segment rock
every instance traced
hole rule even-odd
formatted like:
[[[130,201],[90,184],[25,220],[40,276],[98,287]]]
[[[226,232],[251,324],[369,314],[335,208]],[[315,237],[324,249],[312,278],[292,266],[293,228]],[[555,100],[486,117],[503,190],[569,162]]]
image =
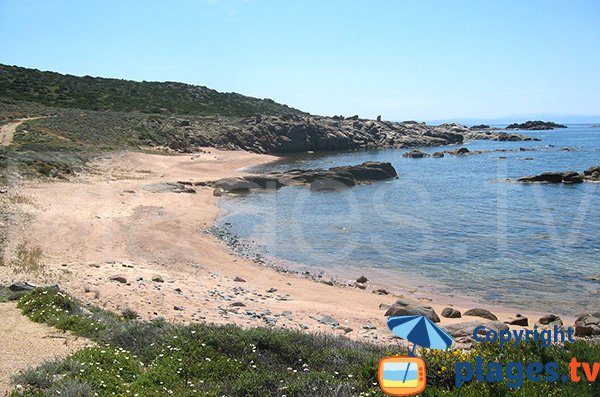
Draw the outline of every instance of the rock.
[[[397,177],[396,171],[390,163],[382,162],[365,162],[359,165],[334,167],[328,169],[302,170],[296,169],[283,172],[276,172],[264,175],[252,175],[234,178],[226,178],[207,183],[211,186],[228,193],[246,193],[252,190],[273,188],[277,189],[283,186],[309,184],[312,190],[329,190],[344,189],[353,186],[357,183],[391,179]]]
[[[427,306],[423,304],[416,302],[403,299],[399,299],[386,311],[385,316],[400,316],[417,315],[421,315],[426,316],[430,320],[435,323],[440,322],[440,319],[431,306]]]
[[[18,282],[12,284],[8,287],[11,291],[15,292],[19,292],[30,291],[35,289],[39,287],[35,285],[27,282]]]
[[[183,306],[174,306],[174,310],[178,311],[182,311],[185,310]]]
[[[557,183],[561,183],[563,179],[563,172],[544,172],[544,173],[537,175],[532,176],[524,177],[517,179],[518,182],[542,182]]]
[[[583,183],[584,177],[584,175],[582,175],[576,172],[573,171],[563,172],[562,182],[566,184],[568,184]]]
[[[562,320],[559,316],[551,314],[549,314],[542,317],[538,320],[539,323],[543,325],[557,325],[562,326],[563,324]]]
[[[391,179],[397,177],[397,172],[390,162],[379,162],[371,161],[369,162],[363,162],[361,165],[334,167],[330,168],[329,171],[340,174],[349,174],[357,181],[374,181]]]
[[[344,332],[344,334],[347,334],[353,331],[354,330],[350,327],[337,325],[334,329],[336,330],[340,330]]]
[[[507,126],[506,129],[530,130],[550,130],[558,128],[567,128],[567,126],[559,124],[553,122],[535,121],[529,121],[520,124],[518,123],[514,123]]]
[[[402,157],[409,158],[426,158],[431,156],[427,153],[417,149],[414,149],[410,151],[403,154]]]
[[[348,188],[354,186],[355,184],[354,180],[343,176],[333,176],[335,177],[320,178],[310,182],[310,190],[314,191],[318,191],[339,190]]]
[[[224,190],[222,188],[218,188],[213,190],[213,196],[217,197],[221,197],[224,193]]]
[[[529,325],[528,319],[527,317],[517,316],[517,318],[513,320],[506,322],[510,325],[523,326],[525,327]]]
[[[236,282],[246,282],[246,280],[238,276],[236,276],[233,281]]]
[[[381,288],[371,291],[375,294],[380,295],[387,295],[390,293],[386,290]]]
[[[366,289],[366,285],[364,283],[360,283],[356,282],[355,284],[355,288],[356,287],[363,290]]]
[[[493,330],[497,332],[509,329],[508,325],[502,322],[496,321],[481,322],[477,321],[470,322],[459,323],[448,325],[444,327],[449,334],[455,338],[467,338],[472,340],[472,336],[475,328],[482,326],[486,328],[479,331],[479,335],[485,336],[488,330]]]
[[[488,125],[482,124],[478,125],[471,126],[470,129],[475,130],[488,129],[492,128]]]
[[[585,179],[595,181],[600,181],[600,166],[593,166],[589,168],[583,173],[585,178]]]
[[[119,282],[117,283],[127,284],[127,280],[124,276],[118,275],[113,276],[109,277],[109,280],[112,281]]]
[[[356,280],[357,283],[365,283],[369,280],[364,276],[365,275],[358,277]]]
[[[600,335],[600,312],[593,313],[583,314],[576,319],[575,323],[575,336],[589,336]]]
[[[596,274],[598,275],[595,275],[587,277],[587,279],[593,281],[600,282],[600,274]]]
[[[164,281],[164,279],[160,276],[156,275],[154,276],[153,276],[151,280],[154,282],[161,283],[165,282]]]
[[[273,293],[278,291],[278,289],[273,287],[271,288],[270,288],[265,292],[269,293]]]
[[[375,327],[371,322],[367,322],[363,325],[363,329],[368,330],[373,330],[377,329],[376,325]]]
[[[379,306],[379,309],[382,310],[388,310],[391,306],[391,305],[383,303],[382,302]]]
[[[243,178],[235,177],[221,179],[213,182],[212,183],[212,187],[219,188],[224,192],[229,193],[245,193],[249,192],[251,188],[256,188],[259,186],[252,182],[248,181]]]
[[[336,327],[339,325],[339,321],[338,321],[334,318],[333,317],[328,315],[326,315],[319,317],[315,318],[315,320],[322,324],[324,324],[332,327]]]
[[[489,311],[485,309],[480,308],[476,308],[474,309],[470,309],[463,313],[466,316],[472,316],[481,317],[490,320],[495,321],[499,320],[498,319],[494,314]]]
[[[444,153],[442,152],[434,152],[432,155],[432,157],[437,158],[442,158],[444,157]]]
[[[449,150],[445,152],[445,153],[458,156],[465,155],[471,153],[469,149],[465,147],[461,147],[453,150]]]
[[[326,278],[328,279],[321,280],[321,283],[331,286],[333,286],[335,283],[333,279],[331,278]]]
[[[441,316],[447,318],[461,318],[461,312],[455,309],[450,307],[447,307],[443,309],[441,313]]]
[[[230,306],[235,307],[243,307],[247,306],[242,302],[240,301],[238,301],[231,303]]]

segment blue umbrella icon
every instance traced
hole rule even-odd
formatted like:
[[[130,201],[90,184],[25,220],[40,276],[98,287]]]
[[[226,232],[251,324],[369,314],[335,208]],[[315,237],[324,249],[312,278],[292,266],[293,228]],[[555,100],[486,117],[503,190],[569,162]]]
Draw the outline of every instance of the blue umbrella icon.
[[[411,316],[397,316],[389,317],[387,322],[388,326],[393,333],[399,337],[413,343],[413,349],[409,352],[409,356],[413,356],[417,345],[433,349],[445,349],[451,346],[453,342],[453,338],[441,328],[437,326],[425,316],[417,315]],[[403,382],[405,382],[411,363],[409,362],[404,373]]]
[[[445,349],[451,346],[453,342],[453,338],[446,332],[424,316],[417,315],[411,316],[397,316],[389,317],[387,322],[388,326],[393,333],[399,337],[405,339],[413,344],[413,348],[409,355],[414,355],[416,345],[433,349]]]

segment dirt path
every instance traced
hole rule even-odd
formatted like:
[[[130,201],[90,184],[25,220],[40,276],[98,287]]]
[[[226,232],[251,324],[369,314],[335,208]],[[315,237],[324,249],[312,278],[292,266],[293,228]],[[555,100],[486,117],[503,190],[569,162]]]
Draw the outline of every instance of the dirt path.
[[[44,361],[59,357],[64,357],[89,343],[86,339],[67,334],[43,324],[34,323],[22,314],[13,301],[9,303],[0,303],[0,353],[2,357],[0,361],[0,396],[6,396],[13,388],[11,378],[25,369],[39,365]]]
[[[0,146],[7,146],[11,144],[15,133],[18,126],[27,121],[38,119],[44,117],[33,117],[20,119],[4,125],[0,127]]]

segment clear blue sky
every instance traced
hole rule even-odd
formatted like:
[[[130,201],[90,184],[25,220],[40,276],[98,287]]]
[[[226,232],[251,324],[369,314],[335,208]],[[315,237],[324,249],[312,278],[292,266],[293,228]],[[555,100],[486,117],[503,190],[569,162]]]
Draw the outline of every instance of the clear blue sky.
[[[550,114],[577,114],[600,115],[600,0],[484,1],[417,0],[375,1],[187,0],[167,1],[0,0],[0,63],[23,66],[72,74],[123,78],[136,80],[179,81],[260,97],[267,97],[316,114],[340,114],[373,117],[380,113],[387,119],[491,118],[515,115]]]

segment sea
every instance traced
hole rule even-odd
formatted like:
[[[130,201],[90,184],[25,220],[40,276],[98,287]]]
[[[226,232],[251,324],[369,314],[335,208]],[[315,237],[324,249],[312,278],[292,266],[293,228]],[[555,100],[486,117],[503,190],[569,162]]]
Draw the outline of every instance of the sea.
[[[600,282],[589,278],[600,274],[600,184],[587,182],[574,185],[556,184],[526,184],[514,182],[517,178],[549,171],[583,171],[600,163],[600,128],[581,124],[550,131],[515,131],[541,140],[516,142],[470,141],[460,145],[418,148],[429,153],[466,146],[470,151],[487,150],[494,151],[475,155],[416,159],[401,157],[408,149],[323,153],[306,153],[284,157],[278,161],[247,170],[256,173],[302,168],[307,169],[359,164],[366,161],[391,162],[399,174],[398,179],[334,191],[315,192],[306,187],[285,187],[279,190],[224,197],[219,201],[223,212],[216,225],[224,225],[255,253],[294,269],[321,272],[348,279],[363,275],[381,285],[433,292],[437,295],[458,296],[486,303],[573,316],[586,312],[600,310]]]

